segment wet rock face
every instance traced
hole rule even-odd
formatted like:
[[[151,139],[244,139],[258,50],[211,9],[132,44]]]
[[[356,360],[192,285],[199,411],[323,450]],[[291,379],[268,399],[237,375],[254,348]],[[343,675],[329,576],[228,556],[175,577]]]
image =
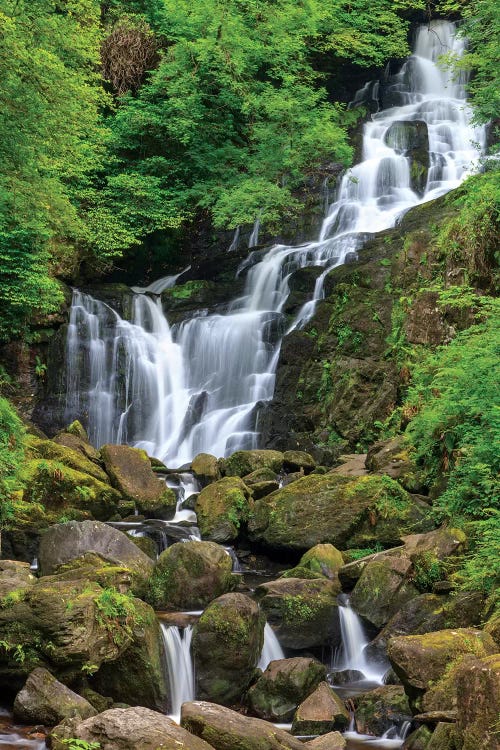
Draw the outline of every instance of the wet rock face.
[[[159,750],[212,750],[212,745],[190,734],[166,716],[146,708],[135,707],[124,709],[111,709],[83,721],[75,719],[55,727],[50,736],[52,750],[65,750],[68,746],[64,739],[77,737],[89,743],[98,743],[100,750]]]
[[[155,565],[149,586],[149,598],[158,609],[185,610],[203,608],[217,597],[234,589],[239,581],[238,577],[232,574],[232,560],[224,548],[212,542],[188,542],[174,544],[161,553]]]
[[[272,661],[259,679],[249,690],[248,699],[251,711],[260,718],[280,723],[286,722],[292,719],[295,709],[318,685],[322,681],[326,680],[326,667],[314,659],[301,657]]]
[[[357,731],[362,734],[368,734],[380,736],[393,725],[400,725],[403,721],[410,720],[411,712],[407,697],[402,686],[398,685],[387,685],[358,695],[353,698]]]
[[[214,600],[204,611],[194,629],[192,645],[196,666],[197,694],[203,699],[208,699],[224,705],[231,705],[239,701],[253,678],[263,645],[264,617],[256,603],[246,595],[234,593],[228,593]]]
[[[46,669],[36,668],[29,676],[22,690],[17,694],[14,704],[14,714],[16,719],[24,723],[33,724],[39,723],[48,726],[52,726],[67,718],[77,715],[83,719],[89,718],[97,713],[96,711],[86,699],[75,693],[63,684],[57,681]]]
[[[397,121],[392,124],[386,134],[386,144],[409,159],[410,178],[410,184],[413,190],[420,196],[424,194],[430,165],[429,150],[429,142],[427,124],[420,120],[412,121]]]

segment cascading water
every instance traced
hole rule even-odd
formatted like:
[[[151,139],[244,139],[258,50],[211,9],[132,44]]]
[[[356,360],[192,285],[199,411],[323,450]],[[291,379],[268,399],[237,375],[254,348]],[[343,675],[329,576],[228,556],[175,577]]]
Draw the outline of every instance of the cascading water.
[[[170,694],[170,716],[179,723],[182,703],[195,700],[195,685],[194,666],[191,655],[192,626],[188,626],[183,629],[162,623],[161,627],[167,665]]]
[[[379,110],[363,128],[363,160],[344,175],[317,240],[299,247],[276,246],[247,271],[245,294],[231,304],[227,313],[194,317],[171,329],[161,308],[161,301],[150,298],[160,287],[152,285],[133,297],[131,321],[124,320],[112,308],[76,290],[74,295],[67,341],[67,420],[88,415],[89,434],[95,445],[111,442],[134,444],[172,465],[181,465],[203,450],[219,456],[258,445],[257,424],[258,403],[272,399],[281,339],[286,327],[282,311],[289,293],[288,279],[293,272],[305,266],[322,266],[324,270],[317,280],[312,298],[301,310],[287,331],[304,326],[314,313],[317,302],[323,297],[323,282],[329,272],[358,250],[372,233],[392,227],[406,210],[452,190],[474,169],[484,140],[484,130],[471,126],[471,114],[464,97],[464,73],[456,82],[435,63],[442,52],[453,51],[460,56],[465,43],[455,36],[453,23],[437,21],[418,30],[413,53],[397,75],[385,77],[380,95],[385,109]],[[411,152],[416,137],[428,163],[427,178]],[[258,239],[258,221],[250,245]],[[378,89],[372,86],[370,96],[375,97]]]
[[[263,672],[271,661],[285,658],[284,652],[274,631],[270,625],[266,622],[264,630],[264,640],[261,655],[259,661],[258,666]]]
[[[344,606],[338,606],[341,634],[341,645],[336,655],[333,666],[336,671],[350,670],[362,673],[366,681],[382,684],[384,675],[389,665],[370,662],[365,653],[365,649],[369,642],[359,617],[350,606],[347,599]]]

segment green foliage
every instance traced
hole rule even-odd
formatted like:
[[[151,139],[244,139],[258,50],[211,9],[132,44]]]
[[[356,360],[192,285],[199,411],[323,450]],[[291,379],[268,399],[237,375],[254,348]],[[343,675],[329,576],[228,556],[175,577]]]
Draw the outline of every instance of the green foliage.
[[[106,628],[115,642],[120,646],[123,642],[125,637],[132,635],[132,629],[139,619],[135,604],[132,596],[120,593],[115,588],[105,588],[95,599],[95,603],[97,611],[96,617],[98,624]],[[122,626],[117,629],[117,625]]]
[[[470,546],[471,550],[465,561],[462,571],[462,588],[469,590],[481,590],[492,597],[492,604],[498,607],[500,603],[500,557],[498,553],[500,548],[500,512],[492,510],[487,518],[469,525],[468,532],[472,533]]]
[[[24,439],[25,431],[21,421],[12,407],[7,400],[0,396],[0,527],[8,522],[13,516],[13,506],[11,500],[12,493],[19,487],[18,481],[18,474],[24,459]]]
[[[98,750],[101,748],[101,744],[98,742],[87,742],[87,741],[75,738],[69,738],[60,740],[61,743],[68,746],[68,750]]]
[[[413,560],[414,571],[412,577],[412,581],[419,590],[423,592],[431,590],[434,583],[440,580],[444,577],[443,570],[443,564],[432,552],[428,551],[416,556]]]

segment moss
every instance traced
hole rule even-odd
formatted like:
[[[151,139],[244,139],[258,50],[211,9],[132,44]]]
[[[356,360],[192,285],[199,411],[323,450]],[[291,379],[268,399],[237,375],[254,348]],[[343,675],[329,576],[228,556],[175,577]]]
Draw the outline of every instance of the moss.
[[[166,290],[162,294],[163,299],[181,300],[189,300],[200,292],[211,289],[213,286],[212,282],[201,280],[192,280],[182,284],[178,285]]]
[[[75,470],[84,474],[88,474],[105,484],[109,484],[109,480],[104,470],[93,461],[90,460],[79,451],[73,449],[50,440],[45,440],[29,434],[26,438],[26,444],[27,454],[34,459],[39,458],[60,462],[64,466]]]
[[[239,477],[227,477],[209,485],[203,489],[196,501],[196,511],[200,530],[203,538],[219,542],[229,542],[235,540],[243,523],[247,520],[249,512],[249,490]]]
[[[224,468],[224,472],[227,477],[234,476],[242,477],[258,469],[268,468],[278,473],[282,467],[284,458],[282,452],[271,450],[249,450],[247,451],[237,451],[225,460]]]

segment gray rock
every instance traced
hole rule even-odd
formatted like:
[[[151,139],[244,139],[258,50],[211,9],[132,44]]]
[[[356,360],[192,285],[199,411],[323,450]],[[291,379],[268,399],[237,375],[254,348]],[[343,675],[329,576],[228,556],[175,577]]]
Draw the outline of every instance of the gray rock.
[[[30,724],[43,724],[49,726],[56,724],[67,718],[78,716],[84,719],[94,716],[97,712],[87,700],[74,692],[60,682],[44,668],[36,668],[29,676],[22,690],[17,694],[14,704],[14,715],[17,720]]]

